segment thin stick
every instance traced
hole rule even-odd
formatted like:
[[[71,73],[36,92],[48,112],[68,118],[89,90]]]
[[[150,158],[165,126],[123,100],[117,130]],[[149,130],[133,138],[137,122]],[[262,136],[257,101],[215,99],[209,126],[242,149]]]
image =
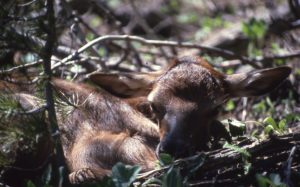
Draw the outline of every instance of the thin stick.
[[[177,47],[190,48],[194,48],[202,50],[208,52],[217,54],[223,56],[223,57],[239,59],[243,62],[252,66],[256,68],[260,68],[260,66],[254,63],[254,61],[246,57],[238,55],[230,51],[218,48],[205,46],[200,45],[187,42],[166,41],[158,40],[148,40],[138,36],[124,35],[105,35],[107,36],[102,36],[95,39],[89,42],[80,48],[74,53],[70,55],[65,58],[59,63],[53,66],[53,70],[54,69],[66,62],[73,59],[74,58],[78,55],[84,52],[84,51],[97,44],[102,43],[105,41],[133,41],[141,43],[145,45],[162,46]]]

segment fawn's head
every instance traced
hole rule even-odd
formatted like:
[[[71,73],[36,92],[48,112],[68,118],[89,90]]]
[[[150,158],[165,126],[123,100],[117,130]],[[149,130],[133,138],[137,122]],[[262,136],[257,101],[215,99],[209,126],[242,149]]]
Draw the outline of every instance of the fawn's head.
[[[145,99],[139,99],[137,106],[143,111],[147,111],[147,116],[151,116],[159,124],[160,130],[160,151],[169,153],[175,156],[186,156],[190,150],[194,151],[203,149],[208,141],[209,135],[209,126],[212,121],[216,119],[220,106],[230,98],[237,97],[245,97],[262,95],[270,91],[287,78],[291,71],[290,67],[282,67],[259,70],[248,73],[225,75],[215,70],[201,58],[188,56],[175,60],[164,70],[157,72],[150,73],[120,74],[106,74],[100,73],[89,75],[91,81],[105,88],[115,95],[126,97],[137,97],[141,96]]]

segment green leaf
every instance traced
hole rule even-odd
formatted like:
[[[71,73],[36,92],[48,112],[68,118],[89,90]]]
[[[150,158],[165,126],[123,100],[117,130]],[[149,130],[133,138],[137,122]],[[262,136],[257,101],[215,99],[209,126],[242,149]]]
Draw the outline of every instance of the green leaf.
[[[166,153],[161,153],[159,154],[160,160],[162,165],[168,165],[172,163],[173,161],[173,160],[172,156]]]
[[[112,169],[112,179],[116,187],[128,187],[136,178],[138,174],[141,169],[140,166],[135,166],[125,165],[122,163],[117,163]]]
[[[247,158],[251,157],[251,154],[245,149],[239,147],[235,145],[229,144],[227,141],[223,146],[223,148],[227,148],[239,153],[243,155],[242,156],[246,157]]]
[[[190,23],[195,23],[198,19],[198,15],[194,12],[187,12],[189,13],[181,14],[177,17],[178,22],[183,23],[192,24]]]
[[[251,40],[260,39],[264,37],[267,31],[267,27],[266,23],[262,20],[256,20],[255,18],[251,18],[249,22],[245,23],[243,23],[242,27],[242,31],[244,35],[251,39]]]
[[[27,185],[25,186],[30,187],[36,187],[36,185],[30,180],[28,180],[27,183]]]
[[[89,41],[93,40],[95,37],[95,35],[93,33],[89,32],[86,34],[86,40]]]
[[[178,168],[170,167],[166,174],[163,177],[162,183],[162,187],[183,187],[182,178],[181,176]]]
[[[269,185],[271,182],[268,178],[260,174],[257,174],[256,177],[257,182],[259,187],[269,187]]]
[[[249,162],[247,162],[244,166],[244,173],[246,176],[249,172],[252,166],[253,165]]]
[[[162,181],[156,178],[153,177],[148,179],[142,184],[142,187],[147,186],[150,184],[156,184],[161,185],[162,183]]]
[[[278,127],[275,121],[272,117],[268,117],[264,119],[263,123],[269,125],[271,125],[274,129],[278,129]]]
[[[240,136],[245,134],[246,130],[246,125],[240,121],[236,120],[228,119],[229,129],[231,135],[234,136]]]
[[[106,49],[104,47],[100,47],[98,50],[99,55],[101,56],[105,56],[106,52]]]
[[[272,125],[268,125],[264,128],[264,132],[267,134],[271,134],[269,133],[274,132],[274,129]]]
[[[256,177],[257,182],[259,187],[286,187],[286,184],[282,183],[281,179],[279,174],[273,173],[272,172],[269,176],[269,177],[261,175],[262,174],[257,174]]]
[[[228,111],[230,111],[234,109],[235,107],[235,102],[234,104],[233,100],[230,99],[226,104],[225,110]]]
[[[283,119],[278,123],[278,126],[279,130],[284,131],[286,128],[286,121],[287,120]]]
[[[100,26],[101,22],[102,24],[102,19],[99,17],[95,17],[97,16],[93,17],[93,19],[91,19],[90,23],[92,28],[94,28]]]

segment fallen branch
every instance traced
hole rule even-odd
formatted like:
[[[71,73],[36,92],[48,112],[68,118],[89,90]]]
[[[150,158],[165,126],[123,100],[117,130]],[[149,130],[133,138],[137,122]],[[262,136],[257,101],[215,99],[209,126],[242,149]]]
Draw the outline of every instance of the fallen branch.
[[[224,148],[203,153],[175,161],[173,165],[181,166],[183,175],[187,172],[185,168],[189,168],[189,165],[193,165],[195,161],[200,162],[194,157],[201,156],[204,158],[204,162],[189,180],[189,186],[204,186],[217,184],[236,185],[241,184],[245,185],[250,184],[255,185],[255,178],[256,174],[265,173],[269,174],[274,173],[288,177],[290,183],[296,182],[290,179],[293,173],[297,172],[295,168],[300,167],[300,152],[296,152],[296,148],[300,146],[300,132],[296,133],[292,133],[278,136],[273,136],[263,141],[260,141],[246,138],[245,140],[237,144],[240,148],[245,150],[251,155],[246,161],[243,154],[235,150]],[[164,171],[168,169],[168,167],[164,167],[150,172],[141,174],[139,180],[145,179],[154,176],[158,177],[162,175]],[[251,164],[250,170],[245,173],[245,161]],[[285,173],[287,169],[289,173]]]

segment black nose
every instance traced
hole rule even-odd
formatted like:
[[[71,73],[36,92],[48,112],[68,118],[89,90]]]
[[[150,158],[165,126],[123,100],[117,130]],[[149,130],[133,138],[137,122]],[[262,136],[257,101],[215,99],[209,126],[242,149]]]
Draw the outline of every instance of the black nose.
[[[174,157],[176,158],[178,157],[182,157],[187,154],[187,149],[188,149],[184,142],[185,141],[177,140],[173,140],[168,141],[164,141],[160,142],[159,147],[157,147],[158,151],[158,156],[161,153],[165,153],[169,154]]]

